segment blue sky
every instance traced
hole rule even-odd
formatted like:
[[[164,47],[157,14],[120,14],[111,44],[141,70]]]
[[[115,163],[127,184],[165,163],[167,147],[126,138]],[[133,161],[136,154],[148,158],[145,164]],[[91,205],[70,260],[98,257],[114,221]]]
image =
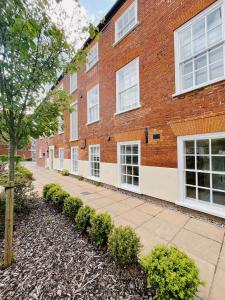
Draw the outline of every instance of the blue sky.
[[[88,18],[92,19],[94,17],[95,19],[99,19],[104,16],[107,12],[113,5],[116,1],[117,0],[80,0],[80,2],[86,9],[88,13]]]

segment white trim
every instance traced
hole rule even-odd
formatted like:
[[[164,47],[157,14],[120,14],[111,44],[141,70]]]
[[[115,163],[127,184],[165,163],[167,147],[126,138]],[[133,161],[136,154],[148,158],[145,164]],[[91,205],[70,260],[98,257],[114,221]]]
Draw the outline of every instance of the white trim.
[[[135,141],[128,141],[118,142],[117,145],[117,170],[118,184],[118,188],[124,189],[126,190],[140,194],[141,194],[140,188],[140,184],[141,160],[141,141],[139,140]],[[121,179],[121,173],[120,166],[121,168],[120,161],[120,146],[125,145],[133,145],[136,144],[138,145],[138,162],[139,162],[137,166],[139,167],[139,185],[137,186],[122,184]]]
[[[116,114],[118,114],[130,111],[138,108],[141,107],[140,98],[140,61],[139,57],[137,57],[131,61],[127,64],[123,66],[123,67],[116,71]],[[120,111],[119,110],[119,96],[118,98],[119,93],[118,89],[119,81],[119,72],[123,70],[125,68],[130,64],[133,64],[131,63],[136,63],[137,65],[137,77],[138,95],[138,102],[136,106],[129,109],[124,110]]]
[[[223,0],[218,0],[210,6],[194,17],[176,30],[174,32],[174,50],[175,72],[175,88],[176,92],[172,95],[174,97],[193,91],[212,84],[218,82],[225,80],[225,1]],[[224,75],[215,79],[211,80],[208,80],[208,81],[198,85],[196,85],[194,83],[193,87],[187,89],[183,89],[181,85],[180,57],[179,52],[180,47],[179,44],[179,34],[186,29],[203,17],[207,15],[218,7],[221,7],[222,13],[222,41],[217,44],[216,44],[209,48],[212,49],[220,46],[219,45],[219,44],[223,45],[224,61],[223,60],[224,71]],[[207,53],[207,48],[202,51]],[[194,55],[188,59],[194,59]],[[193,77],[195,72],[193,69]],[[200,55],[200,53],[199,52],[196,56]]]
[[[114,45],[115,45],[121,41],[124,38],[137,26],[138,20],[138,2],[139,1],[135,0],[133,2],[123,13],[115,22],[114,31],[115,29],[115,41]],[[124,16],[126,14],[128,10],[129,10],[134,6],[135,8],[135,22],[133,26],[124,33],[124,35],[119,38],[117,37],[118,33],[118,23]]]
[[[87,91],[87,125],[91,125],[90,124],[98,122],[100,119],[100,89],[99,84],[94,85],[91,89]],[[89,107],[89,103],[90,99],[89,101],[90,93],[96,88],[97,88],[98,94],[98,104],[97,102],[98,108],[98,115],[97,119],[93,120],[90,120]]]
[[[71,169],[70,173],[74,175],[78,175],[79,173],[79,147],[77,146],[73,146],[75,147],[71,147],[71,157],[70,162],[71,160],[71,166],[70,171]],[[77,149],[77,172],[73,172],[73,161],[72,157],[73,157],[72,155],[73,149]]]
[[[72,72],[74,73],[70,74],[70,92],[71,94],[75,92],[78,88],[77,79],[77,72]],[[71,88],[72,85],[72,75],[73,75],[76,74],[76,86],[73,90],[72,87]]]
[[[99,61],[99,45],[97,41],[92,47],[90,50],[90,52],[88,54],[86,66],[86,72],[87,72],[93,68]],[[90,53],[91,53],[96,46],[97,50],[97,58],[95,62],[90,65],[88,61]]]
[[[178,168],[179,187],[178,196],[178,201],[176,201],[176,205],[177,204],[191,208],[221,217],[225,217],[225,207],[211,202],[212,200],[212,194],[210,195],[211,201],[207,203],[203,201],[190,199],[185,198],[185,185],[183,171],[184,173],[184,141],[195,140],[221,138],[225,138],[225,132],[219,132],[217,133],[212,133],[193,135],[186,136],[182,136],[177,138],[177,146]],[[208,172],[204,171],[204,173],[214,174],[218,173],[220,174],[224,174],[224,172],[215,172],[211,170]],[[212,188],[207,189],[212,193]],[[210,180],[212,180],[212,176],[210,174]],[[207,156],[211,155],[211,153]]]
[[[101,172],[100,168],[101,164],[101,149],[100,144],[91,144],[93,145],[89,145],[88,151],[89,151],[88,159],[89,157],[88,164],[88,169],[89,167],[88,174],[88,178],[95,181],[100,181],[100,176],[101,176],[100,172]],[[92,176],[91,173],[91,148],[95,148],[93,147],[99,147],[99,177]]]

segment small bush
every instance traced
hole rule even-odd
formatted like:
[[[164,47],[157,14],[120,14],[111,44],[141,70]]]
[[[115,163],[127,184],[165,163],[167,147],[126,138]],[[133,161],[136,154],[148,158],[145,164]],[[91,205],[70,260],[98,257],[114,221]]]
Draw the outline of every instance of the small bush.
[[[117,228],[114,228],[110,235],[109,234],[108,247],[109,252],[114,259],[120,264],[125,266],[133,264],[137,262],[141,247],[140,240],[133,229],[129,226],[121,226]]]
[[[55,184],[53,184],[53,186],[49,188],[49,189],[46,193],[46,199],[47,201],[51,201],[53,196],[56,191],[61,190],[62,190],[60,186],[61,185]]]
[[[83,232],[87,232],[87,231],[90,226],[90,219],[95,212],[95,210],[89,206],[86,205],[86,206],[80,208],[75,219],[76,225],[79,230]]]
[[[47,196],[48,191],[53,187],[58,186],[56,187],[61,187],[59,185],[54,183],[49,183],[51,184],[45,184],[43,187],[43,197],[46,198]]]
[[[108,213],[101,213],[99,214],[95,214],[92,216],[90,221],[91,227],[89,232],[91,237],[93,241],[95,241],[97,245],[106,245],[108,240],[108,237],[113,227],[113,225],[111,217]]]
[[[59,209],[61,211],[63,210],[64,202],[66,198],[70,197],[70,194],[65,191],[61,189],[57,189],[59,190],[56,190],[52,196],[51,200],[52,204],[56,206],[58,210]]]
[[[16,168],[17,172],[18,172],[26,178],[30,180],[34,179],[33,178],[33,174],[30,170],[18,163],[16,166]]]
[[[64,169],[60,172],[62,176],[69,176],[69,174],[70,174],[68,169]]]
[[[70,196],[64,200],[64,204],[63,211],[66,216],[74,220],[79,210],[83,205],[82,200],[76,197],[74,197]]]
[[[198,290],[198,286],[204,283],[199,280],[199,270],[194,260],[187,256],[187,254],[173,246],[169,247],[163,246],[157,246],[149,255],[141,259],[141,264],[147,273],[147,286],[155,290],[156,291],[157,299],[163,300],[176,299],[195,299]]]
[[[82,176],[77,176],[77,178],[79,181],[83,181],[84,179],[84,177]]]

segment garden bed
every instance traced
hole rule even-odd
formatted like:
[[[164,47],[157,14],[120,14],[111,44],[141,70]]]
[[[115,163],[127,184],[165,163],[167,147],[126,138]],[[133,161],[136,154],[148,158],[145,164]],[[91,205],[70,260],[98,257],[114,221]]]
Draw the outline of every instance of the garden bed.
[[[99,249],[77,231],[71,221],[58,212],[52,207],[41,201],[34,211],[26,218],[20,222],[15,233],[14,247],[16,250],[16,263],[6,270],[0,270],[0,299],[80,299],[78,300],[87,299],[113,299],[117,300],[124,299],[129,300],[151,299],[146,288],[146,278],[141,269],[137,266],[132,268],[126,269],[121,268],[112,260],[104,249]]]

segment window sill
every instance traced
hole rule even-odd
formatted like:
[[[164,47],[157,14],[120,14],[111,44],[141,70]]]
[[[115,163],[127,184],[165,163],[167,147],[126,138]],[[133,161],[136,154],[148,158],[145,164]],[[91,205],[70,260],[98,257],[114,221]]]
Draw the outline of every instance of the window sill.
[[[86,126],[92,125],[99,122],[101,120],[97,120],[92,122],[86,123]]]
[[[73,90],[70,90],[70,94],[75,94],[73,93],[77,92],[78,88],[77,88]]]
[[[78,172],[70,172],[71,176],[72,175],[78,176]]]
[[[60,133],[57,134],[60,135],[64,134],[64,132],[60,132]]]
[[[141,108],[141,107],[140,103],[139,105],[133,108],[119,112],[114,113],[114,115],[118,115],[126,113],[137,109]]]
[[[94,181],[100,182],[100,177],[89,176],[88,179]]]
[[[193,92],[197,91],[201,89],[209,86],[213,84],[218,83],[225,80],[225,76],[219,79],[214,80],[207,83],[205,83],[194,88],[188,89],[183,91],[177,92],[172,95],[173,98]]]
[[[86,73],[87,73],[91,70],[98,64],[99,60],[99,58],[95,63],[95,64],[88,68],[86,66]]]
[[[113,47],[115,47],[124,39],[135,29],[140,25],[140,22],[137,22],[134,26],[130,28],[128,32],[122,37],[118,40],[114,42]]]
[[[79,141],[78,137],[77,139],[70,139],[69,142],[72,142]]]
[[[134,193],[141,194],[140,188],[139,187],[135,188],[134,187],[130,187],[126,185],[119,184],[118,187],[120,189],[126,190]]]
[[[200,203],[196,203],[196,201],[188,200],[184,201],[176,201],[175,204],[181,206],[198,211],[215,216],[221,218],[225,218],[225,206],[223,211],[221,208],[222,207],[219,207],[211,206],[210,204],[206,205]]]

